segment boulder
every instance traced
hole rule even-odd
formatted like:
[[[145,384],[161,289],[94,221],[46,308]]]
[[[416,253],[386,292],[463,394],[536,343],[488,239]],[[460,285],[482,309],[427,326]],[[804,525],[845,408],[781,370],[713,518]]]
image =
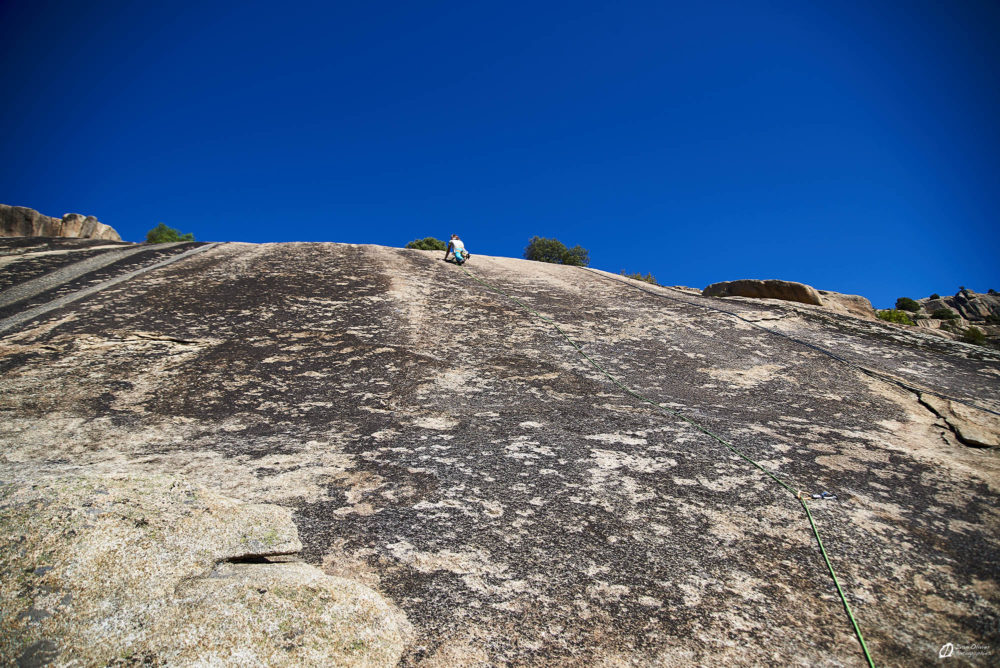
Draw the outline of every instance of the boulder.
[[[963,318],[970,321],[983,320],[997,311],[1000,306],[1000,300],[993,298],[989,295],[980,295],[972,291],[961,291],[952,298],[955,308]]]
[[[864,296],[839,293],[830,291],[820,290],[819,293],[826,306],[832,310],[851,315],[871,320],[877,320],[876,313],[870,301]]]
[[[754,279],[742,279],[740,280],[715,283],[705,288],[701,293],[706,296],[727,297],[732,296],[774,299],[789,301],[824,307],[830,310],[872,320],[877,319],[874,309],[869,300],[859,295],[853,295],[815,289],[807,284],[773,279],[762,280]]]
[[[733,281],[717,282],[706,287],[701,293],[706,296],[725,297],[738,296],[743,297],[776,299],[820,306],[825,305],[819,293],[812,287],[801,283],[772,279],[763,280],[755,279],[742,279]]]
[[[934,299],[920,300],[922,310],[928,315],[942,309],[949,309],[949,304],[943,299]]]
[[[0,237],[30,236],[86,238],[117,241],[121,241],[120,235],[110,226],[100,223],[96,217],[72,213],[65,214],[62,219],[46,216],[30,208],[0,204]]]
[[[53,219],[29,208],[4,205],[0,204],[0,236],[8,237],[15,236],[42,236],[47,226],[51,227]]]

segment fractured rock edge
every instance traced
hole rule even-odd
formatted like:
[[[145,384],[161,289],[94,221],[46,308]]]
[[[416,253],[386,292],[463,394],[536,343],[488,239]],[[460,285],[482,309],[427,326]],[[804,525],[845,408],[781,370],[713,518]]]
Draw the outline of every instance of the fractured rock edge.
[[[940,419],[954,435],[957,440],[964,445],[977,448],[1000,448],[1000,418],[975,409],[969,406],[926,393],[918,393],[918,402]]]
[[[413,632],[403,613],[368,586],[325,574],[314,566],[288,559],[302,549],[290,510],[272,504],[246,504],[168,476],[37,476],[26,471],[22,480],[0,482],[0,569],[7,575],[0,586],[0,664],[60,664],[72,661],[98,666],[121,659],[146,663],[232,663],[266,665],[396,665]]]

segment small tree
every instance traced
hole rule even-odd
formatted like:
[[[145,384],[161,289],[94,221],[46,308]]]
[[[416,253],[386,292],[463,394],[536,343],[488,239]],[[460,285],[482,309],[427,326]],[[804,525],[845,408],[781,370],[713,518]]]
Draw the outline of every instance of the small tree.
[[[951,310],[946,308],[942,308],[934,311],[930,316],[935,319],[947,320],[951,320],[958,319],[959,315],[955,312]]]
[[[549,239],[536,236],[530,240],[524,252],[525,259],[536,261],[577,266],[589,266],[589,252],[585,249],[578,245],[570,249],[556,239]]]
[[[147,243],[155,244],[158,243],[184,242],[195,240],[193,234],[189,233],[181,235],[178,230],[167,226],[161,221],[156,227],[148,231],[146,238]]]
[[[920,311],[920,307],[919,303],[912,299],[907,297],[901,297],[896,300],[895,308],[898,310],[903,310],[915,313]]]
[[[414,240],[406,244],[405,248],[409,249],[443,251],[447,250],[447,244],[445,242],[433,237],[427,237],[423,239]]]
[[[931,294],[929,299],[936,300],[941,298],[939,294],[935,293]]]

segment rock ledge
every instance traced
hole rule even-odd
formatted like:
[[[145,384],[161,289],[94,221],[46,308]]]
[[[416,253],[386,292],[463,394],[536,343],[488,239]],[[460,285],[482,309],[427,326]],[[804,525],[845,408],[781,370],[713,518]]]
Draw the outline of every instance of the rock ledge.
[[[0,204],[0,237],[19,237],[30,236],[86,238],[116,241],[121,241],[120,235],[111,227],[98,221],[96,217],[73,213],[67,213],[60,219],[46,216],[30,208]]]

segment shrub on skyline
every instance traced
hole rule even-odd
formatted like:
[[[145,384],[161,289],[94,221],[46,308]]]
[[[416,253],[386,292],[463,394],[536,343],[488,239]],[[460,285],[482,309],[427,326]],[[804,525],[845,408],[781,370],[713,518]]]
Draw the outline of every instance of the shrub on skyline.
[[[146,242],[151,244],[164,243],[195,241],[193,233],[180,234],[178,230],[167,226],[161,221],[156,227],[148,231],[146,237]]]
[[[525,259],[536,261],[577,266],[589,266],[589,252],[585,249],[578,245],[572,248],[568,248],[561,242],[555,239],[549,239],[536,236],[530,240],[524,252]]]
[[[625,270],[621,270],[620,275],[632,279],[646,282],[655,285],[660,285],[650,271],[644,277],[640,272],[630,273],[626,273]]]
[[[920,306],[918,302],[908,297],[901,297],[896,300],[895,309],[909,311],[915,313],[920,310]]]
[[[406,244],[405,248],[410,249],[444,251],[448,248],[446,242],[430,236],[423,239],[414,240]]]

